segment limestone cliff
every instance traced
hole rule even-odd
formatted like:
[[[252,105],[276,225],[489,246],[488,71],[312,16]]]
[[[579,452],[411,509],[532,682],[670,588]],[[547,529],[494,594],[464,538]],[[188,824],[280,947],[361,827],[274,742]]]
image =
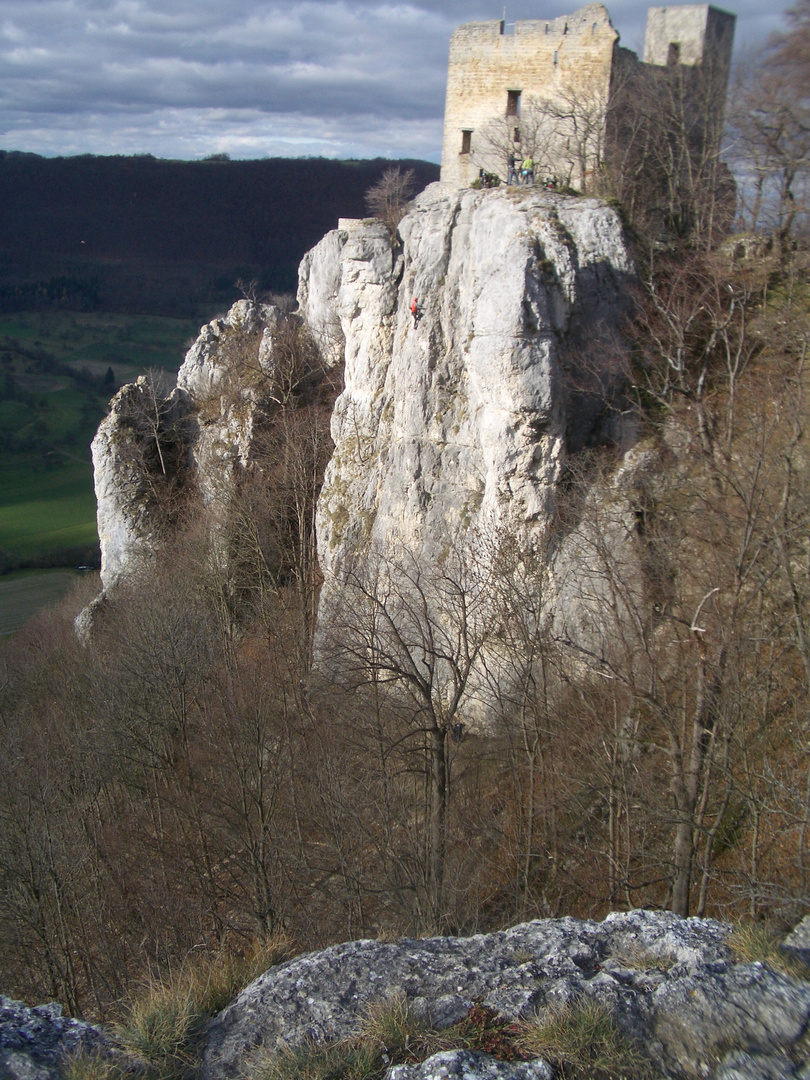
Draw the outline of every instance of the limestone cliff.
[[[331,431],[335,445],[318,505],[318,552],[323,573],[322,624],[340,598],[341,575],[358,554],[406,549],[417,562],[429,566],[466,537],[508,533],[531,541],[548,523],[567,452],[618,434],[605,408],[606,378],[597,378],[599,394],[582,390],[595,371],[605,373],[626,304],[632,268],[617,213],[597,200],[566,197],[534,189],[471,190],[433,184],[413,203],[394,240],[378,220],[344,220],[305,257],[300,268],[299,315],[320,346],[322,365],[338,369],[345,361],[345,388],[335,404]],[[104,583],[108,588],[140,558],[158,548],[175,498],[195,499],[209,516],[218,514],[239,474],[251,465],[260,391],[273,377],[273,332],[280,315],[276,309],[241,301],[224,317],[203,328],[170,393],[159,393],[144,379],[118,393],[93,445]]]
[[[213,520],[221,513],[242,474],[253,462],[255,429],[259,416],[266,414],[274,380],[273,331],[282,315],[276,307],[241,300],[224,316],[204,326],[181,366],[175,387],[167,388],[145,376],[122,388],[111,402],[110,412],[102,423],[92,445],[104,589],[111,588],[145,558],[156,555],[182,504],[196,503]]]
[[[436,184],[426,190],[400,224],[401,245],[393,245],[385,227],[377,221],[344,221],[304,258],[300,272],[299,304],[302,315],[326,342],[338,335],[345,341],[345,390],[336,403],[331,426],[335,447],[317,509],[319,557],[325,577],[321,606],[323,617],[340,601],[341,576],[360,551],[407,552],[421,565],[431,565],[466,535],[491,536],[499,531],[530,538],[547,525],[567,451],[618,434],[604,414],[604,398],[580,392],[587,374],[607,367],[605,351],[613,345],[626,305],[632,268],[618,215],[601,202],[524,189],[473,191]],[[419,306],[416,320],[410,310],[414,296]]]

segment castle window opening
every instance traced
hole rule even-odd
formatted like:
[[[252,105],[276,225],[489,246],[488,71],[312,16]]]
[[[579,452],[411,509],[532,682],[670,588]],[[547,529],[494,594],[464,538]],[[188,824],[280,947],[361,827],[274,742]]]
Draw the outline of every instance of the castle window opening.
[[[553,61],[554,65],[557,65],[558,61],[558,53],[559,52],[555,51],[553,57]]]
[[[595,34],[597,27],[598,24],[595,21],[592,25],[592,34]]]
[[[462,130],[462,139],[461,154],[469,154],[471,151],[471,145],[472,129],[468,130]]]
[[[506,116],[519,116],[520,110],[521,91],[513,90],[509,90],[507,93],[507,97]]]
[[[513,142],[518,143],[520,142],[520,130],[517,126],[513,130]]]
[[[670,42],[668,47],[667,60],[667,66],[672,67],[677,66],[680,62],[680,43],[676,42]]]

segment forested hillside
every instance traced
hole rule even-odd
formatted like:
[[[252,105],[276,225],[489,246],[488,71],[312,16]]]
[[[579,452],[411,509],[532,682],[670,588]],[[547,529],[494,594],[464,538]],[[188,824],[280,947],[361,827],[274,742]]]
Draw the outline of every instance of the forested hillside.
[[[103,310],[199,318],[236,298],[235,279],[257,280],[261,288],[277,292],[295,292],[299,259],[342,216],[361,216],[365,213],[364,194],[393,163],[385,160],[347,162],[313,159],[172,161],[143,156],[44,158],[31,154],[0,152],[0,310],[18,310],[41,306],[62,306],[72,310]],[[418,189],[438,178],[438,167],[425,162],[402,162],[403,167],[413,168]]]
[[[485,929],[526,917],[565,914],[593,916],[618,907],[662,906],[693,913],[793,920],[804,911],[809,875],[806,722],[810,665],[806,627],[810,597],[806,463],[808,306],[805,256],[797,251],[784,267],[767,256],[733,263],[719,255],[669,269],[657,295],[666,304],[639,307],[639,341],[657,341],[636,372],[651,465],[628,526],[624,500],[609,497],[618,461],[609,449],[574,459],[558,513],[557,535],[575,539],[594,580],[608,582],[593,610],[612,648],[600,657],[535,620],[543,595],[543,567],[504,547],[493,579],[453,559],[418,572],[416,599],[402,610],[403,570],[390,570],[391,593],[370,593],[367,579],[345,609],[339,650],[365,640],[368,655],[335,680],[310,667],[311,618],[318,581],[311,568],[311,501],[317,489],[299,482],[322,471],[330,386],[324,382],[309,404],[290,400],[267,431],[264,462],[275,483],[252,479],[231,506],[227,564],[220,545],[195,519],[180,526],[160,558],[121,586],[96,623],[90,648],[77,642],[71,619],[90,591],[20,632],[3,650],[2,716],[6,751],[1,836],[4,984],[24,996],[57,996],[75,1010],[103,1013],[147,967],[162,967],[203,942],[218,948],[284,929],[307,946],[364,935]],[[441,688],[412,674],[482,648],[481,634],[497,633],[511,660],[511,679],[488,688],[493,719],[490,734],[433,726]],[[436,910],[431,760],[435,730],[441,730],[447,768],[440,894]],[[502,607],[482,630],[471,616],[484,588]],[[409,630],[398,651],[379,627],[398,616]],[[625,558],[627,542],[643,562],[643,588]],[[445,616],[435,622],[423,612],[439,597]]]

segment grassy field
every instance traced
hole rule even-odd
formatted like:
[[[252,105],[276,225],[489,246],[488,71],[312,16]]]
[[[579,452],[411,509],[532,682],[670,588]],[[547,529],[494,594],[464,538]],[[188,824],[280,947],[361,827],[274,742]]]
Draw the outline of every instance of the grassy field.
[[[188,344],[200,328],[193,322],[166,318],[46,311],[0,316],[0,570],[46,561],[68,565],[92,561],[97,543],[90,443],[115,389],[151,368],[176,373]]]
[[[49,569],[51,570],[19,571],[0,576],[0,637],[9,635],[21,627],[29,618],[40,610],[57,602],[75,585],[80,575],[78,571],[65,569]]]
[[[22,559],[34,559],[40,556],[52,556],[64,549],[87,549],[90,559],[97,540],[92,469],[89,460],[85,462],[69,461],[54,470],[39,471],[22,468],[3,470],[3,478],[0,484],[0,546],[12,556]]]
[[[120,386],[148,368],[161,368],[176,371],[188,346],[199,330],[198,322],[152,316],[133,316],[104,313],[79,313],[54,310],[0,315],[0,350],[7,348],[7,339],[13,339],[25,346],[45,349],[77,369],[86,366],[102,376],[111,365]]]

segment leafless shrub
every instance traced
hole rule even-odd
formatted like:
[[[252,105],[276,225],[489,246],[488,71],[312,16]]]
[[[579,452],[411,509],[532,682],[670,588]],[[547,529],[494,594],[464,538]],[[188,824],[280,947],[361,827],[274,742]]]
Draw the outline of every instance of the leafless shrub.
[[[384,222],[393,236],[410,200],[414,193],[414,176],[416,172],[412,169],[403,171],[400,166],[386,168],[380,180],[366,192],[365,201],[370,213]]]

